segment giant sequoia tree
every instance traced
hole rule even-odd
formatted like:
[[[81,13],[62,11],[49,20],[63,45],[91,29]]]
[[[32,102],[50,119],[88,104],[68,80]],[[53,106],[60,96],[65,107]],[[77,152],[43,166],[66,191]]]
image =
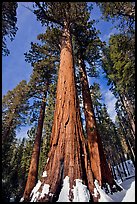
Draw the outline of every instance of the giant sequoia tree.
[[[75,84],[74,70],[73,55],[72,50],[71,35],[71,31],[73,24],[76,20],[79,24],[82,22],[86,12],[86,3],[45,3],[44,1],[43,5],[37,3],[40,9],[35,12],[40,20],[44,21],[49,20],[54,23],[59,23],[63,27],[62,34],[61,48],[60,59],[60,65],[58,77],[56,104],[54,115],[54,120],[52,129],[51,142],[51,148],[48,156],[49,158],[45,170],[46,172],[41,179],[39,187],[36,194],[35,194],[33,190],[31,197],[31,201],[55,201],[58,199],[63,181],[69,180],[69,186],[70,190],[68,194],[68,200],[76,199],[72,191],[73,187],[77,185],[78,178],[82,186],[82,182],[87,185],[89,189],[91,194],[94,194],[94,182],[87,151],[84,139],[77,96]],[[43,192],[48,186],[48,190],[43,195],[42,190],[43,188]],[[82,156],[84,153],[84,157]]]
[[[94,202],[98,201],[99,195],[95,195],[94,191],[95,187],[95,179],[101,185],[102,183],[99,153],[97,149],[98,142],[96,132],[90,137],[90,143],[87,143],[83,133],[78,99],[77,94],[75,78],[72,42],[72,35],[76,32],[75,27],[81,24],[86,24],[89,18],[89,14],[87,8],[86,3],[52,3],[40,3],[36,2],[38,8],[35,13],[42,24],[49,23],[49,26],[58,26],[61,30],[62,36],[60,50],[60,66],[58,76],[56,103],[50,145],[50,151],[48,155],[48,159],[42,177],[33,190],[28,200],[39,202],[57,201],[62,201],[63,187],[68,182],[67,188],[65,191],[66,196],[63,201],[78,201],[80,195],[76,196],[74,192],[76,188],[82,187],[84,196],[81,201],[93,200]],[[93,160],[91,159],[91,155],[93,152],[93,148],[96,153],[94,160],[94,165],[92,165]]]

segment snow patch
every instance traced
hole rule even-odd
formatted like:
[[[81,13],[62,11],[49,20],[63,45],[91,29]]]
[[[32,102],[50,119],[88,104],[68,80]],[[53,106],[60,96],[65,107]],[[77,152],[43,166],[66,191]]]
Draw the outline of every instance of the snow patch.
[[[42,177],[47,177],[47,171],[44,171],[42,175]]]
[[[36,202],[36,199],[39,197],[40,193],[41,192],[35,192],[37,193],[33,194],[33,196],[30,202]]]
[[[74,180],[76,181],[76,186],[73,186],[72,193],[73,191],[74,198],[72,202],[89,202],[90,198],[90,194],[87,188],[87,186],[82,183],[82,180],[78,179]],[[69,197],[70,186],[69,183],[69,178],[70,177],[66,176],[63,182],[63,186],[60,193],[59,198],[57,202],[70,202]]]
[[[115,202],[101,189],[101,185],[100,187],[97,180],[95,180],[94,183],[96,188],[100,195],[99,202]]]
[[[45,195],[46,194],[50,193],[49,192],[50,185],[48,184],[44,184],[40,198],[43,198]]]
[[[66,176],[63,182],[63,186],[59,195],[59,197],[57,202],[70,202],[69,197],[69,188],[70,190],[69,185],[69,178],[70,177]]]
[[[89,202],[90,198],[90,194],[88,188],[87,190],[87,186],[82,183],[82,180],[78,179],[74,180],[76,181],[76,186],[74,186],[74,190],[73,191],[74,197],[73,202]]]
[[[30,195],[30,198],[32,195],[31,202],[35,202],[33,201],[36,200],[36,199],[39,195],[41,193],[37,192],[40,187],[41,183],[41,181],[39,179],[36,185],[33,189]]]
[[[24,201],[24,197],[23,196],[20,200],[20,202],[23,202]]]

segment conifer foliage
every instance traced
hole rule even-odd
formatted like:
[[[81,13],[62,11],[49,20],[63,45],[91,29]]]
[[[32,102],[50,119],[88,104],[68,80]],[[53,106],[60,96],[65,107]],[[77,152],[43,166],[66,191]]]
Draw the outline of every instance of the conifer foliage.
[[[9,37],[11,41],[12,40],[13,40],[15,36],[17,31],[17,25],[16,27],[17,20],[17,16],[16,18],[17,12],[18,3],[16,2],[2,2],[2,54],[4,55],[8,55],[10,52],[7,47],[6,42],[6,38]]]

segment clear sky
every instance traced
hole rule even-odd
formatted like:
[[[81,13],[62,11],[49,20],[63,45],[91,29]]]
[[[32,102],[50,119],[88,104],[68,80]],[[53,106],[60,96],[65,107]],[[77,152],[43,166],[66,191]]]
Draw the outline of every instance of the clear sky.
[[[7,39],[7,45],[10,51],[10,55],[5,57],[2,57],[2,94],[4,95],[6,94],[8,90],[12,90],[21,80],[27,80],[28,82],[32,70],[31,65],[26,62],[25,61],[24,53],[29,51],[31,42],[37,42],[37,35],[44,32],[45,28],[41,26],[40,22],[36,21],[36,16],[29,10],[23,6],[23,5],[27,6],[31,8],[32,2],[18,2],[17,17],[17,24],[18,30],[14,39],[11,43],[11,41]],[[103,20],[101,20],[101,16],[99,8],[95,5],[94,8],[91,12],[91,18],[95,19],[100,21],[96,24],[96,28],[100,30],[101,34],[99,35],[101,39],[102,40],[108,42],[110,35],[115,33],[118,31],[114,28],[112,28],[112,24],[110,22],[106,22]],[[103,96],[104,103],[107,105],[108,111],[112,119],[114,120],[115,118],[116,113],[114,109],[114,105],[116,101],[115,97],[113,95],[109,90],[106,79],[101,75],[99,79],[93,79],[92,82],[95,81],[99,83],[101,87],[101,91]],[[26,131],[29,127],[23,127],[18,135],[19,136],[21,137],[26,135]]]

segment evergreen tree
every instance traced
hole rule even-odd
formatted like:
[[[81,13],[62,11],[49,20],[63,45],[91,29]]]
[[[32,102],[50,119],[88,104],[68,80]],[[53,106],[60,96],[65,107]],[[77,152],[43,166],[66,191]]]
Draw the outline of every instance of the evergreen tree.
[[[116,35],[111,37],[109,41],[109,47],[105,48],[104,51],[103,64],[103,68],[109,81],[107,82],[111,85],[111,89],[117,98],[121,98],[120,99],[123,104],[128,115],[128,119],[130,123],[134,136],[135,134],[135,123],[134,119],[135,103],[135,61],[134,44],[132,44],[132,41],[130,42],[128,37],[124,36],[120,34],[121,35]]]
[[[126,170],[127,169],[128,172],[127,166],[126,168],[125,170],[125,166],[123,163],[124,162],[126,158],[125,157],[126,150],[125,149],[124,136],[120,133],[118,128],[117,127],[112,121],[110,118],[109,114],[108,114],[106,106],[102,104],[100,100],[102,99],[99,87],[99,84],[94,83],[91,87],[91,91],[92,95],[94,108],[96,109],[96,113],[97,123],[98,128],[102,141],[106,156],[107,160],[107,162],[111,164],[111,166],[115,179],[117,179],[115,173],[115,171],[114,166],[119,165],[117,164],[122,163],[122,167],[124,172],[125,176],[127,176]],[[119,152],[119,154],[116,153]],[[122,179],[122,174],[121,177]]]
[[[26,117],[29,111],[28,93],[28,89],[27,84],[25,80],[22,80],[12,91],[8,91],[6,95],[4,97],[3,95],[2,104],[2,169],[3,189],[2,188],[3,193],[5,191],[5,187],[4,186],[10,183],[11,182],[10,187],[11,186],[14,187],[14,185],[12,181],[11,180],[11,176],[12,174],[11,170],[13,167],[11,160],[12,156],[14,156],[14,143],[16,147],[16,130],[27,123],[27,121]],[[7,196],[5,198],[5,192],[4,195],[4,200],[10,198],[7,193],[6,192]],[[11,195],[12,190],[9,190],[9,195]]]
[[[31,76],[31,78],[28,84],[30,88],[30,96],[33,97],[37,98],[42,100],[40,110],[37,127],[36,137],[35,140],[33,150],[30,166],[26,185],[25,187],[24,194],[23,196],[26,201],[29,197],[31,192],[37,181],[38,177],[38,171],[41,142],[45,112],[47,96],[49,92],[49,87],[51,82],[53,84],[56,73],[57,68],[56,70],[55,63],[57,67],[57,59],[55,51],[54,52],[48,47],[47,46],[48,42],[44,39],[42,38],[43,43],[45,44],[40,46],[40,45],[32,43],[31,45],[31,49],[29,53],[25,53],[26,59],[26,61],[30,62],[33,67],[33,72]],[[50,57],[51,52],[53,53],[52,57]]]
[[[12,91],[8,91],[6,95],[4,97],[3,95],[2,104],[2,123],[3,121],[2,128],[2,139],[3,143],[10,137],[10,133],[20,126],[21,125],[25,125],[26,123],[26,116],[29,110],[28,93],[28,88],[27,84],[25,80],[22,80]]]
[[[6,37],[9,37],[11,41],[12,40],[13,40],[16,34],[17,30],[16,23],[17,23],[17,19],[16,14],[17,16],[16,10],[17,12],[18,3],[16,2],[2,2],[2,54],[4,55],[8,55],[10,52],[7,47],[6,42]]]
[[[126,33],[130,33],[128,32],[134,33],[134,29],[133,28],[135,25],[135,2],[102,2],[98,2],[97,5],[99,5],[100,8],[103,15],[104,19],[108,20],[112,20],[113,22],[118,21],[118,25],[117,28],[119,28],[121,32]]]
[[[58,76],[56,103],[51,138],[50,146],[51,146],[48,156],[49,159],[46,165],[45,170],[47,173],[47,177],[41,178],[41,188],[44,184],[47,185],[51,185],[48,193],[43,197],[39,196],[42,195],[38,189],[38,197],[33,192],[31,201],[35,200],[38,201],[56,201],[58,198],[61,190],[61,186],[64,179],[68,176],[70,185],[69,200],[73,201],[73,195],[72,189],[74,184],[75,187],[75,179],[81,179],[88,187],[93,198],[94,199],[98,199],[94,197],[94,185],[92,172],[90,168],[90,161],[88,157],[86,144],[84,140],[83,132],[82,127],[80,116],[80,112],[77,97],[75,83],[74,70],[71,35],[74,29],[74,22],[81,23],[89,18],[88,12],[86,7],[86,3],[62,3],[58,2],[56,3],[52,2],[48,3],[37,3],[39,9],[35,10],[38,19],[44,24],[50,21],[50,25],[57,25],[63,27],[62,32],[61,48],[60,59],[60,66]],[[82,154],[85,154],[83,159]]]

